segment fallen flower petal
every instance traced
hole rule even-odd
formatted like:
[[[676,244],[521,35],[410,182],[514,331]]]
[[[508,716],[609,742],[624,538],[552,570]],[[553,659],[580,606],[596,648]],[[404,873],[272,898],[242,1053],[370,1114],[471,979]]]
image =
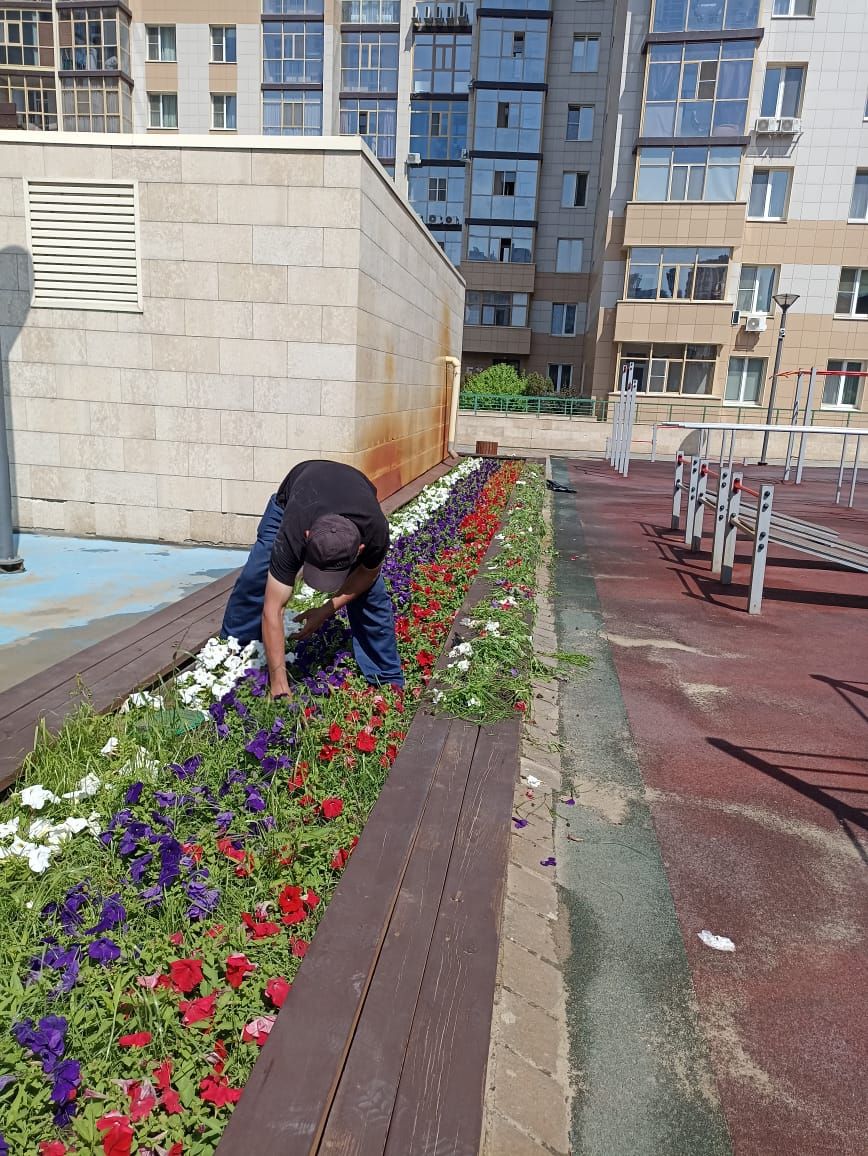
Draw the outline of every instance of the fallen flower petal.
[[[273,977],[267,981],[265,988],[265,994],[277,1008],[282,1007],[292,987],[291,983],[282,977]]]
[[[260,1048],[264,1045],[273,1026],[276,1018],[274,1015],[266,1015],[257,1017],[246,1025],[242,1032],[242,1042],[255,1042]]]
[[[144,1031],[121,1036],[118,1041],[119,1047],[143,1047],[148,1045],[152,1040],[152,1033]]]

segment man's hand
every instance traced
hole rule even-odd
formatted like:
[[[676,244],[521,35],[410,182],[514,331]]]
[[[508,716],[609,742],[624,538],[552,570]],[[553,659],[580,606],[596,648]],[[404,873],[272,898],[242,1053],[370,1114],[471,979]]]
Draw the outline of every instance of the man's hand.
[[[303,625],[301,631],[295,636],[295,640],[304,640],[316,632],[333,614],[331,599],[324,606],[307,610],[295,616],[294,621]]]

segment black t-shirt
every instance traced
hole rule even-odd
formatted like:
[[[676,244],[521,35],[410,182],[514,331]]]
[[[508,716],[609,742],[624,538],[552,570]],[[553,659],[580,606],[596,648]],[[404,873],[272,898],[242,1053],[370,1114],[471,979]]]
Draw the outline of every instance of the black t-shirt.
[[[301,463],[293,468],[281,484],[277,493],[278,504],[284,507],[284,514],[271,552],[270,573],[279,581],[291,587],[304,561],[306,544],[305,533],[320,516],[333,513],[344,516],[356,525],[365,548],[357,563],[374,570],[384,561],[389,545],[388,522],[380,507],[375,488],[365,475],[351,466],[324,460],[313,460]]]

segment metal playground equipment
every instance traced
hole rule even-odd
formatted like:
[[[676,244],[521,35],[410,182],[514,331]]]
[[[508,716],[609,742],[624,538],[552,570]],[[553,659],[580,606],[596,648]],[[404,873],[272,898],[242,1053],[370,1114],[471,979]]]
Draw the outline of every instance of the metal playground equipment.
[[[854,571],[868,573],[868,547],[842,538],[833,530],[796,518],[774,512],[774,486],[763,483],[758,491],[745,487],[741,473],[735,471],[730,462],[713,471],[708,460],[697,456],[690,460],[688,482],[684,483],[685,457],[679,453],[676,460],[671,526],[676,530],[681,528],[682,495],[686,489],[688,497],[685,525],[685,542],[692,553],[702,549],[704,513],[707,508],[714,511],[711,574],[719,575],[722,585],[732,582],[737,539],[739,532],[753,543],[747,613],[760,614],[769,544],[774,543]],[[709,488],[709,479],[717,479],[717,492]]]

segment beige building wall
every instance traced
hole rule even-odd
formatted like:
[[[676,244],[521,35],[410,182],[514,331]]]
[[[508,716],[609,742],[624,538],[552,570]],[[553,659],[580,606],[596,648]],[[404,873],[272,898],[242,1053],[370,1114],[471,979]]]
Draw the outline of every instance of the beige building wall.
[[[460,358],[464,289],[462,280],[362,144],[349,139],[240,140],[231,144],[200,138],[49,138],[0,133],[0,344],[18,526],[131,538],[248,543],[268,497],[291,466],[308,457],[329,457],[360,466],[387,495],[443,458],[450,373],[445,358]],[[25,178],[137,182],[142,311],[128,313],[31,307],[32,274],[25,215]]]

